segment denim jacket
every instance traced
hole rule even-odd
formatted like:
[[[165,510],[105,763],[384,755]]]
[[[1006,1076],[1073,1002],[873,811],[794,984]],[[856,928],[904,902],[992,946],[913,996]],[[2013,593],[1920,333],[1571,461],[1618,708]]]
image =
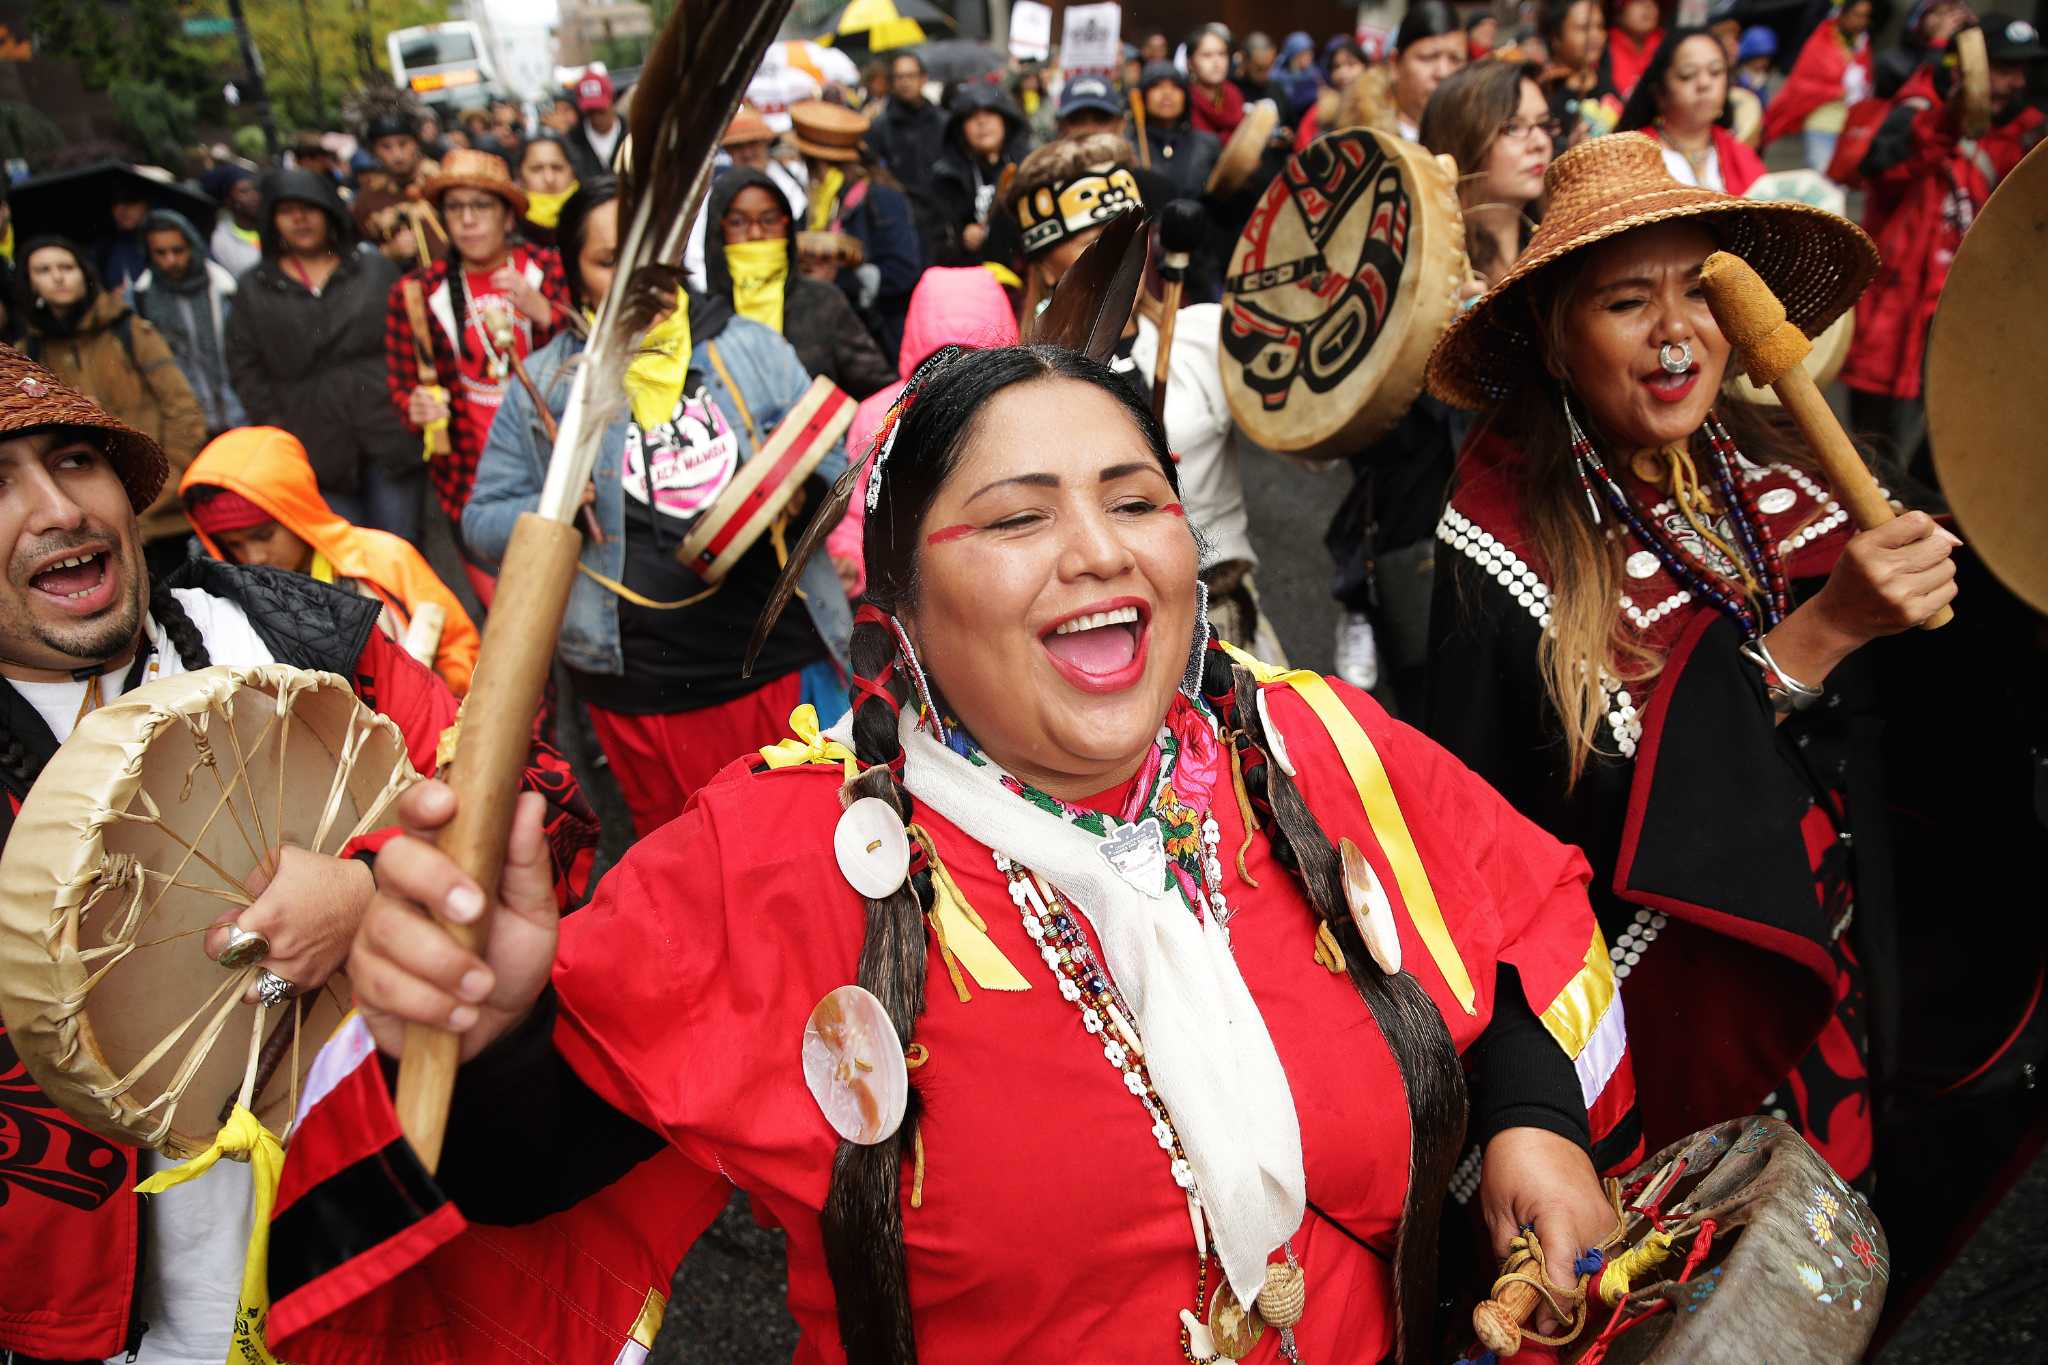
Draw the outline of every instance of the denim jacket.
[[[472,492],[462,517],[461,534],[470,550],[494,567],[502,557],[519,514],[536,509],[550,452],[523,385],[509,385],[481,455]],[[708,355],[712,343],[745,398],[745,409],[765,439],[803,394],[811,379],[784,338],[751,320],[733,318],[710,340],[697,341],[692,356],[693,383],[700,377],[738,439],[742,463],[756,453],[746,420]],[[624,672],[616,595],[581,573],[571,591],[557,647],[564,664],[583,672],[618,675]],[[581,563],[616,581],[624,577],[625,528],[621,466],[627,423],[623,416],[607,428],[594,473],[596,514],[605,542],[583,544]],[[812,621],[840,669],[845,672],[852,624],[850,606],[828,555],[819,553],[806,566],[799,582]],[[558,422],[570,390],[570,364],[584,348],[581,339],[566,331],[525,361],[530,375]],[[823,458],[815,474],[829,486],[847,468],[843,441]]]

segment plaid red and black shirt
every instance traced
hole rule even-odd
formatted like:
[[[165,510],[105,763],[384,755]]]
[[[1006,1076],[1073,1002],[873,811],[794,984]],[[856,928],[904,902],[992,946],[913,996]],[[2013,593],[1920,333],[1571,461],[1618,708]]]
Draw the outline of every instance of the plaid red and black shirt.
[[[469,355],[459,357],[450,263],[440,262],[409,273],[390,292],[387,308],[386,343],[387,386],[391,400],[409,429],[419,430],[406,415],[411,394],[421,384],[414,346],[414,332],[404,300],[405,281],[418,280],[426,302],[436,381],[449,394],[451,454],[431,460],[428,470],[437,498],[452,523],[459,527],[488,431],[488,422],[505,384],[519,382],[508,375],[494,384],[482,378],[487,340],[481,335],[474,296],[462,322],[470,333]],[[550,249],[522,245],[513,248],[508,262],[534,283],[553,310],[549,322],[541,326],[521,317],[514,327],[514,343],[521,358],[548,342],[564,323],[570,306],[565,274],[559,255]]]

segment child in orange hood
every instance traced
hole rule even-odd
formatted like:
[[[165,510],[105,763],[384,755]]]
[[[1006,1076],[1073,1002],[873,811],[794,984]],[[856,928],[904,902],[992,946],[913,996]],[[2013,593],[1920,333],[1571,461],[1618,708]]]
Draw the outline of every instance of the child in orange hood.
[[[380,623],[387,634],[402,641],[419,606],[431,603],[445,611],[445,623],[430,664],[458,697],[466,694],[479,649],[479,634],[464,608],[412,544],[382,531],[354,526],[332,510],[322,497],[302,443],[290,433],[274,427],[244,427],[228,431],[207,445],[187,469],[179,487],[196,534],[211,556],[230,562],[267,565],[349,585],[385,604]]]

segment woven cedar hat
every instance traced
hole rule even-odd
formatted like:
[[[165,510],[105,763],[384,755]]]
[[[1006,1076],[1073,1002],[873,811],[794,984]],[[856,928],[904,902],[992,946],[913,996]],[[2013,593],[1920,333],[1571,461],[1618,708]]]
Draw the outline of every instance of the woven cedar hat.
[[[167,479],[171,467],[156,441],[112,417],[93,400],[62,382],[56,375],[12,347],[0,343],[0,439],[8,439],[34,429],[60,427],[93,431],[124,486],[132,507],[139,513],[154,501]]]
[[[802,154],[824,161],[853,162],[860,159],[860,144],[870,125],[869,119],[860,113],[826,101],[813,99],[795,102],[789,107],[795,145]]]
[[[427,180],[422,189],[423,197],[438,210],[442,196],[450,189],[469,188],[497,195],[511,205],[517,214],[523,217],[527,209],[526,193],[512,178],[505,160],[496,154],[469,148],[451,148],[441,160],[439,173]]]
[[[1594,138],[1570,150],[1552,164],[1544,179],[1548,207],[1529,244],[1508,274],[1448,327],[1430,356],[1426,377],[1428,391],[1443,401],[1468,410],[1489,407],[1545,372],[1528,281],[1564,257],[1632,229],[1680,219],[1698,219],[1724,249],[1747,260],[1783,303],[1788,318],[1812,338],[1850,308],[1875,272],[1879,260],[1875,244],[1858,226],[1837,215],[1802,203],[1744,200],[1717,191],[1681,185],[1667,173],[1659,144],[1643,134],[1627,133]]]
[[[750,143],[773,142],[778,134],[750,104],[742,104],[720,137],[719,145],[722,149]]]

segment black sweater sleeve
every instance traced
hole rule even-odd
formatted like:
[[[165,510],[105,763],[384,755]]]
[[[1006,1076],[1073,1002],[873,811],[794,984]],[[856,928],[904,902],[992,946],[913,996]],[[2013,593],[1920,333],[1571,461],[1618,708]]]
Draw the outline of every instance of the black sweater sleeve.
[[[1481,1147],[1496,1134],[1510,1127],[1535,1127],[1561,1135],[1584,1147],[1590,1147],[1590,1128],[1575,1067],[1528,1005],[1517,971],[1504,963],[1497,970],[1493,1019],[1465,1053],[1471,1102],[1470,1137]]]
[[[437,1183],[468,1219],[483,1224],[518,1225],[553,1215],[603,1189],[661,1149],[663,1138],[610,1106],[581,1080],[552,1043],[557,997],[549,987],[527,1018],[459,1070]]]

